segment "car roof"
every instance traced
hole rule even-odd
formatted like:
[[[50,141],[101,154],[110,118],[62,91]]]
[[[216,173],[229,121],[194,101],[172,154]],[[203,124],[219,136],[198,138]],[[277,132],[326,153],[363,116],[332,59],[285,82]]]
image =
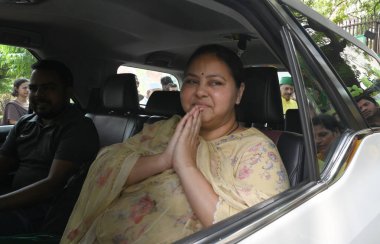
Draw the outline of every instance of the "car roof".
[[[78,55],[101,59],[105,57],[109,60],[141,66],[147,65],[176,70],[182,70],[189,55],[198,46],[208,43],[217,43],[236,48],[239,37],[244,36],[250,40],[249,44],[251,49],[258,50],[262,53],[270,53],[265,45],[258,39],[258,35],[254,28],[238,13],[217,2],[209,1],[183,1],[163,0],[157,1],[143,0],[135,1],[113,0],[106,1],[98,0],[83,0],[79,1],[71,0],[50,0],[42,1],[34,0],[27,4],[1,4],[0,13],[0,43],[29,47],[40,57],[56,57],[68,55],[72,57]],[[277,59],[263,54],[260,63],[278,63]],[[249,64],[253,64],[257,61],[252,60]]]

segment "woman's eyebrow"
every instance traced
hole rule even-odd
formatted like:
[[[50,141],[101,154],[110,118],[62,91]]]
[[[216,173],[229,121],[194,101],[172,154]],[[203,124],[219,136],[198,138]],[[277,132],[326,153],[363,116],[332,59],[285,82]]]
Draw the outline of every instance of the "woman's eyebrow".
[[[188,72],[190,73],[186,73],[185,76],[185,77],[188,76],[198,77],[196,74],[192,73]]]
[[[216,78],[214,77],[219,78],[220,78],[224,80],[226,80],[225,77],[219,74],[210,74],[205,77],[210,78]]]
[[[225,77],[219,74],[210,74],[206,75],[206,78],[219,78],[225,81],[226,80]],[[188,72],[190,73],[186,73],[185,76],[186,77],[190,76],[191,77],[199,77],[199,75],[192,73]]]

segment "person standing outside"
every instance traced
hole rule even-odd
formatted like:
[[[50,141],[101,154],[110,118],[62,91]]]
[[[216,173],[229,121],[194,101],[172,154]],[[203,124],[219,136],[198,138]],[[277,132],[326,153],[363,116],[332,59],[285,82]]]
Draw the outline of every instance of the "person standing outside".
[[[68,181],[72,176],[89,167],[99,148],[99,141],[96,129],[91,119],[85,117],[81,111],[70,104],[73,87],[73,77],[70,70],[62,63],[54,60],[42,60],[32,65],[32,72],[29,86],[30,92],[30,105],[34,113],[22,117],[12,129],[0,150],[0,179],[4,179],[9,173],[14,172],[14,176],[10,188],[3,191],[0,196],[0,235],[8,235],[24,233],[36,233],[44,218],[52,205],[54,200],[61,192]]]
[[[293,81],[291,77],[282,77],[280,80],[280,87],[281,95],[283,110],[283,114],[286,114],[286,111],[289,109],[298,109],[298,106],[296,101],[292,99],[292,97],[294,93],[294,86]]]
[[[19,78],[21,79],[16,79],[13,84],[13,90],[11,94],[13,96],[17,99],[9,101],[6,105],[5,105],[3,117],[3,125],[14,125],[18,121],[20,117],[28,113],[29,105],[28,99],[29,93],[29,80],[25,78]]]
[[[174,84],[173,79],[172,81],[171,77],[167,76],[163,77],[162,77],[160,81],[161,81],[162,89],[164,91],[169,91],[172,83],[173,84]]]
[[[366,95],[368,96],[362,96],[356,99],[357,103],[358,106],[363,116],[367,121],[370,126],[380,126],[380,107],[376,100],[370,96]]]

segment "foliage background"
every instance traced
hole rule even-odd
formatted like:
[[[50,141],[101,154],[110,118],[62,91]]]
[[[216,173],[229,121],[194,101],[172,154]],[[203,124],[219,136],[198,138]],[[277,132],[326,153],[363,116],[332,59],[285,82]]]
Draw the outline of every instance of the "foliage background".
[[[4,45],[0,45],[0,114],[2,115],[5,104],[12,98],[10,94],[12,90],[13,85],[13,81],[18,78],[27,78],[29,79],[31,71],[30,66],[38,60],[25,48]]]
[[[342,22],[342,21],[354,18],[358,18],[372,16],[379,16],[380,12],[380,0],[302,0],[304,3],[327,18],[336,23]]]

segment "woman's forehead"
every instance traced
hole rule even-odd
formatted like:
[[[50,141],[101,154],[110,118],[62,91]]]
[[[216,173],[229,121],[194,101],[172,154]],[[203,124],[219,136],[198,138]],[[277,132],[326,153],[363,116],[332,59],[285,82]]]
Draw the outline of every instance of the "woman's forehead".
[[[186,74],[189,73],[198,73],[196,72],[202,73],[203,71],[204,75],[206,71],[209,73],[219,74],[224,73],[230,73],[230,70],[228,66],[224,61],[219,58],[214,54],[202,54],[194,59],[190,64],[187,70],[186,69]]]

